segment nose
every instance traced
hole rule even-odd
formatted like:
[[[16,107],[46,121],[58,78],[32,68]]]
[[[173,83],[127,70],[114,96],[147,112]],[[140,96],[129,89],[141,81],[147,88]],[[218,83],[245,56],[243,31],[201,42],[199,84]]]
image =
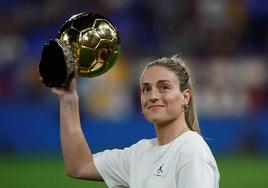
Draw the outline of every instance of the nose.
[[[150,100],[149,98],[150,102],[154,103],[158,101],[160,99],[156,98],[150,98]]]
[[[156,89],[152,89],[149,96],[149,101],[155,103],[153,102],[157,102],[159,99],[158,93]]]

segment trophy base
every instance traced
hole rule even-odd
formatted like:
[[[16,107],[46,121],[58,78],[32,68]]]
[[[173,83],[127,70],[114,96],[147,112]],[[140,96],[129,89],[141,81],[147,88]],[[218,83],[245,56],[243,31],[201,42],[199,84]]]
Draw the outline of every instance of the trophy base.
[[[39,66],[39,71],[44,83],[47,87],[66,87],[69,83],[70,80],[74,74],[75,65],[74,64],[73,59],[67,59],[71,57],[70,56],[71,52],[68,52],[68,49],[62,41],[58,39],[54,39],[56,40],[50,40],[48,44],[44,45],[42,53],[41,60]]]

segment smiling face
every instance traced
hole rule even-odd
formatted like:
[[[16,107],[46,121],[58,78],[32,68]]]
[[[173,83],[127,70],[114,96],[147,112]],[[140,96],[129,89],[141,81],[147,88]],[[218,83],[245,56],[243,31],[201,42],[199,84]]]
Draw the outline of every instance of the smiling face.
[[[180,119],[180,118],[184,118],[184,113],[181,108],[183,104],[188,104],[189,98],[190,100],[190,95],[189,90],[185,89],[182,93],[179,88],[179,81],[174,72],[165,67],[156,65],[150,67],[144,71],[140,78],[141,98],[141,104],[144,115],[148,121],[156,125],[165,125],[173,122]]]

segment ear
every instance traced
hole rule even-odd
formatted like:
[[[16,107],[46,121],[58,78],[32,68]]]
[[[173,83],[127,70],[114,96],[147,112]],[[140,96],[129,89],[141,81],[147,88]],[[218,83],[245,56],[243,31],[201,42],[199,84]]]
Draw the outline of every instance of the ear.
[[[192,94],[190,89],[185,89],[182,94],[183,94],[184,103],[186,106],[189,102],[191,98],[191,96]]]

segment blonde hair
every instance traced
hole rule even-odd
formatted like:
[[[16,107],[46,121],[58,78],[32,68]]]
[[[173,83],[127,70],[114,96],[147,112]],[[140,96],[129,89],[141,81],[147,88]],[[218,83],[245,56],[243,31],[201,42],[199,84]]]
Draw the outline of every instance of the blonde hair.
[[[144,70],[145,70],[153,66],[162,66],[168,68],[170,71],[174,72],[177,77],[179,81],[179,88],[182,93],[185,89],[189,89],[191,93],[190,99],[188,105],[188,110],[185,110],[185,119],[188,127],[193,131],[200,133],[200,129],[194,101],[193,96],[193,86],[191,77],[189,73],[189,71],[184,62],[179,55],[176,54],[170,58],[164,57],[154,61],[150,63],[146,66]]]

